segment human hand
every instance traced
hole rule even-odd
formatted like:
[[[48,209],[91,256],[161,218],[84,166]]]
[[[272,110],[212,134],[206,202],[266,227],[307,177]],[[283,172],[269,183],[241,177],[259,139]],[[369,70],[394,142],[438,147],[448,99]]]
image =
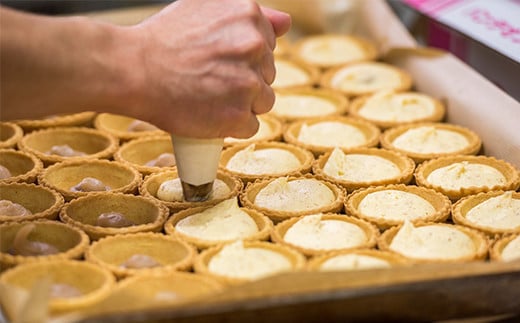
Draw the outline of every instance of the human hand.
[[[253,0],[178,0],[142,23],[130,28],[139,47],[137,66],[133,66],[136,78],[141,80],[135,103],[130,108],[130,113],[152,123],[165,130],[180,136],[203,138],[228,137],[250,137],[259,129],[256,115],[268,112],[274,103],[274,94],[270,86],[275,76],[273,52],[277,36],[284,34],[290,28],[290,16],[271,9],[259,7]]]

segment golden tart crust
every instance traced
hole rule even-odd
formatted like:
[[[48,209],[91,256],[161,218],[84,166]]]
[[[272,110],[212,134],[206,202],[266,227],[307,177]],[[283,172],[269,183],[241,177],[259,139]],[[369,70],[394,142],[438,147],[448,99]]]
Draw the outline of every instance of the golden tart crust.
[[[512,190],[517,190],[520,186],[520,175],[517,169],[511,164],[506,161],[486,156],[472,156],[462,155],[454,156],[442,157],[426,161],[417,167],[414,174],[415,180],[418,185],[433,189],[442,193],[449,197],[453,202],[463,197],[476,194],[481,192],[485,192],[501,190],[505,191]],[[439,169],[444,168],[454,173],[458,179],[464,179],[463,175],[467,172],[468,167],[472,165],[492,170],[503,177],[501,182],[494,180],[495,183],[490,186],[478,183],[469,186],[458,183],[448,185],[442,184],[432,183],[430,176],[433,172]],[[477,178],[473,176],[470,178]],[[446,178],[447,175],[442,177]]]
[[[224,248],[233,244],[242,243],[243,249],[255,248],[266,250],[282,256],[290,263],[290,267],[282,271],[297,271],[304,268],[306,261],[305,256],[293,249],[286,246],[263,241],[236,241],[231,243],[218,245],[210,248],[203,251],[195,258],[194,267],[195,272],[212,277],[227,285],[235,285],[248,282],[257,279],[255,278],[250,279],[242,277],[225,276],[211,271],[209,267],[211,262],[214,257],[219,255]],[[273,275],[279,272],[271,272],[269,273],[264,273],[264,275]],[[241,258],[240,256],[236,258],[238,263],[240,263]]]
[[[176,169],[171,171],[165,171],[152,174],[146,177],[140,186],[139,191],[141,195],[153,198],[167,206],[170,210],[171,214],[187,208],[208,206],[217,204],[222,201],[237,196],[242,189],[243,185],[239,179],[224,171],[217,171],[217,179],[225,183],[229,190],[230,191],[226,194],[217,198],[211,197],[207,200],[202,202],[189,202],[184,200],[180,201],[168,201],[160,199],[157,194],[161,185],[165,182],[171,180],[178,179],[178,173]]]
[[[80,259],[83,255],[90,242],[87,234],[76,228],[57,221],[47,220],[34,220],[36,221],[13,222],[0,224],[0,239],[2,243],[0,245],[0,266],[1,270],[24,263],[63,259]],[[47,244],[57,249],[58,253],[48,254],[42,254],[33,256],[13,255],[10,252],[12,248],[25,248],[27,241],[33,241]],[[27,237],[14,241],[17,234],[22,229],[26,230],[29,229]]]
[[[94,127],[104,132],[109,133],[122,141],[126,141],[146,136],[163,135],[167,135],[167,133],[151,124],[145,122],[134,118],[122,115],[107,113],[99,113],[94,120]],[[145,130],[132,131],[132,126],[137,123],[143,124],[145,126]]]
[[[490,250],[490,259],[494,261],[518,261],[520,258],[520,234],[512,234],[504,236],[495,241],[492,246]],[[505,250],[507,253],[507,248],[511,248],[511,254],[507,255],[504,254]]]
[[[340,92],[326,89],[312,88],[296,88],[294,89],[279,89],[275,91],[276,100],[272,109],[268,114],[286,122],[290,122],[298,120],[317,117],[338,116],[346,113],[349,105],[349,100]]]
[[[69,297],[51,297],[50,290],[48,295],[49,299],[48,309],[51,315],[56,315],[70,312],[86,310],[91,306],[105,298],[109,293],[115,284],[115,277],[108,271],[98,266],[84,261],[57,259],[53,260],[23,264],[11,269],[0,276],[0,283],[6,286],[13,294],[21,290],[27,293],[34,293],[36,288],[51,288],[52,285],[68,286],[80,294]],[[19,311],[24,309],[13,309],[13,312]]]
[[[266,215],[275,223],[291,218],[309,214],[322,213],[335,213],[340,212],[343,208],[343,201],[345,197],[345,193],[343,189],[333,183],[312,175],[307,174],[300,176],[293,176],[267,179],[263,180],[259,180],[252,183],[248,183],[244,190],[241,192],[239,197],[241,202],[244,206],[258,211]],[[280,179],[289,184],[293,181],[311,181],[316,182],[323,191],[331,194],[333,198],[331,202],[322,203],[319,205],[301,210],[283,210],[259,206],[256,203],[256,198],[267,186]],[[308,199],[304,192],[301,196],[302,201]]]
[[[272,88],[277,90],[287,88],[312,87],[318,82],[320,75],[319,69],[292,58],[291,59],[280,57],[275,57],[275,66],[277,73],[274,81],[271,85]]]
[[[108,159],[112,157],[114,152],[118,149],[119,145],[118,139],[111,135],[92,128],[70,127],[60,127],[37,130],[26,135],[17,143],[20,150],[29,152],[37,156],[47,166],[59,162],[67,160],[81,160]],[[62,149],[71,149],[74,155],[68,156],[63,153],[70,153]],[[57,153],[51,153],[54,149]]]
[[[404,125],[389,129],[383,132],[380,139],[381,145],[384,148],[397,151],[412,158],[417,164],[427,160],[439,157],[457,155],[475,155],[480,151],[482,143],[480,137],[470,129],[456,125],[447,123],[419,123],[408,125]],[[407,141],[416,147],[404,147]],[[450,142],[454,143],[452,147],[448,150],[445,149]],[[426,145],[430,143],[434,144],[433,149]],[[417,141],[422,138],[422,142]],[[404,141],[398,143],[396,141]]]
[[[163,154],[169,154],[173,156],[173,148],[171,138],[170,136],[149,136],[128,141],[121,146],[114,154],[114,160],[125,163],[135,168],[144,175],[166,170],[174,170],[175,164],[168,166],[162,166],[148,165],[158,158]],[[175,161],[174,156],[172,161]]]
[[[368,61],[375,60],[378,56],[378,52],[374,43],[366,39],[352,35],[348,35],[327,33],[327,34],[314,35],[302,37],[294,43],[292,52],[294,56],[308,64],[316,67],[325,69],[355,62],[362,61]]]
[[[356,148],[369,147],[376,147],[379,143],[379,138],[381,133],[378,127],[370,123],[363,120],[346,117],[323,117],[321,118],[315,118],[297,121],[289,124],[284,132],[284,140],[289,143],[296,145],[313,152],[316,157],[337,147],[341,148],[345,151]],[[337,125],[347,126],[346,131],[355,132],[357,141],[353,142],[339,142],[336,140],[339,136],[335,136],[327,131],[331,131],[330,125]],[[319,142],[315,141],[319,139],[317,136],[311,136],[313,142],[309,142],[305,139],[300,139],[302,129],[306,127],[317,127],[323,127],[325,132]],[[333,139],[333,141],[328,141],[328,139]]]
[[[60,218],[63,222],[79,228],[88,234],[91,240],[96,240],[111,235],[144,232],[160,232],[165,222],[169,215],[169,211],[167,207],[152,198],[119,193],[101,192],[103,193],[95,193],[72,200],[63,207],[60,212]],[[131,223],[127,226],[105,226],[99,225],[99,215],[112,213],[113,212],[120,214],[124,220]]]
[[[229,173],[239,178],[245,183],[251,182],[260,179],[282,176],[293,176],[303,174],[310,172],[314,158],[313,154],[307,150],[297,146],[280,142],[259,142],[252,145],[237,145],[226,149],[222,152],[220,160],[220,167]],[[290,153],[298,161],[298,165],[291,170],[283,170],[278,172],[264,173],[249,173],[245,171],[239,171],[229,167],[229,162],[239,153],[249,152],[251,155],[259,151],[268,151],[273,149],[280,150]],[[262,157],[256,157],[265,164],[273,164],[276,160],[277,156],[271,157],[267,154]],[[255,157],[251,156],[254,159],[250,162],[254,162]],[[249,166],[255,165],[254,163]]]
[[[46,219],[53,220],[57,218],[58,214],[64,203],[64,198],[57,192],[47,187],[24,183],[0,183],[0,200],[7,200],[20,205],[32,213],[20,216],[3,214],[0,214],[0,223],[27,221],[41,219]]]
[[[361,62],[348,64],[330,69],[323,74],[320,81],[322,87],[341,91],[348,96],[354,96],[369,95],[381,90],[408,91],[412,86],[412,78],[410,74],[404,70],[389,64],[378,62]]]
[[[345,188],[348,193],[358,189],[373,186],[380,186],[394,184],[407,184],[411,182],[415,168],[415,164],[412,159],[394,151],[380,148],[359,148],[355,149],[351,149],[346,153],[338,152],[333,150],[322,155],[312,163],[313,173],[339,185]],[[397,172],[394,176],[388,176],[388,172],[385,172],[385,177],[374,179],[369,179],[363,175],[362,171],[356,169],[358,178],[341,177],[338,173],[344,170],[339,168],[337,174],[333,175],[325,167],[334,153],[344,157],[346,161],[347,158],[354,158],[361,163],[364,157],[382,159],[388,161],[389,165],[394,165]],[[352,166],[345,162],[344,167],[352,169]],[[374,170],[369,167],[365,170],[374,173]]]
[[[452,207],[452,218],[455,223],[479,230],[491,236],[516,233],[520,233],[520,192],[489,191],[491,192],[480,193],[462,198],[455,203]],[[478,208],[482,208],[479,215],[474,213]],[[486,207],[485,204],[493,203]]]
[[[325,214],[307,215],[299,217],[287,219],[277,224],[271,234],[271,240],[276,243],[289,246],[307,256],[316,256],[325,253],[335,251],[365,248],[371,248],[376,245],[379,234],[379,230],[373,225],[367,221],[352,217],[347,215],[334,213],[327,213]],[[305,239],[313,239],[317,240],[321,238],[325,239],[327,235],[332,235],[341,232],[339,228],[332,228],[335,222],[343,222],[347,224],[350,232],[344,231],[348,229],[343,228],[344,235],[355,235],[353,230],[355,227],[358,241],[353,240],[348,242],[349,246],[347,247],[330,248],[326,247],[320,248],[314,248],[286,240],[286,233],[296,224],[304,221],[310,217],[319,217],[319,221],[316,222],[314,229],[318,230],[315,235],[306,235]],[[323,227],[330,224],[329,233]],[[321,231],[323,229],[326,231]]]
[[[280,120],[268,114],[264,114],[262,115],[258,115],[257,118],[259,122],[259,129],[256,134],[251,137],[243,139],[239,139],[231,137],[224,138],[224,147],[227,147],[235,145],[248,144],[264,141],[279,141],[283,135],[283,131],[284,123]]]
[[[13,121],[23,129],[26,133],[46,128],[63,127],[90,127],[95,116],[96,116],[96,112],[89,111],[79,112],[79,113],[55,115],[40,119],[19,120]]]
[[[397,253],[375,249],[355,249],[353,250],[335,251],[311,258],[307,263],[307,269],[311,271],[354,270],[374,269],[383,268],[390,268],[400,266],[408,265],[409,261]],[[344,265],[331,263],[342,258],[351,258],[351,264],[347,263]],[[365,259],[375,261],[375,262],[364,264],[363,261]]]
[[[171,236],[165,235],[160,233],[144,232],[133,233],[108,236],[92,243],[85,253],[86,260],[99,265],[111,271],[116,277],[121,278],[138,274],[154,272],[181,271],[185,271],[191,269],[196,252],[195,248],[186,242]],[[143,256],[150,257],[157,263],[152,267],[139,267],[139,261],[136,262],[137,266],[125,265],[134,256]]]
[[[442,102],[432,97],[422,93],[416,92],[398,92],[389,90],[387,91],[380,91],[368,96],[359,97],[353,100],[350,105],[348,111],[351,116],[363,119],[376,125],[382,129],[386,129],[412,123],[425,122],[439,122],[444,118],[445,112],[445,107]]]
[[[234,237],[227,239],[218,239],[220,240],[206,239],[194,235],[190,235],[177,229],[179,222],[190,218],[215,207],[215,205],[212,206],[198,207],[186,209],[173,214],[166,222],[164,226],[164,230],[167,234],[172,235],[182,240],[186,241],[195,246],[199,249],[203,249],[223,243],[227,243],[238,239]],[[240,211],[245,212],[256,225],[256,232],[239,238],[247,241],[252,240],[268,240],[273,228],[273,223],[269,218],[256,210],[240,207]],[[207,228],[213,223],[201,223],[199,226]],[[230,213],[223,214],[226,218],[230,218]],[[189,222],[190,227],[199,225]],[[230,200],[235,200],[238,206],[238,198],[233,198]],[[215,214],[216,217],[221,214]]]
[[[451,202],[446,196],[431,189],[412,185],[396,184],[398,185],[391,185],[371,187],[357,190],[347,197],[345,204],[346,213],[366,220],[376,225],[382,229],[386,229],[392,226],[399,225],[406,221],[414,223],[427,222],[443,222],[449,217],[451,209]],[[372,211],[378,214],[367,214],[360,208],[377,208]],[[376,205],[376,201],[381,201],[381,209]],[[402,199],[401,203],[396,202],[400,195]]]
[[[11,176],[1,179],[0,178],[0,183],[6,183],[19,182],[32,183],[36,181],[37,175],[43,170],[43,162],[31,153],[9,149],[0,149],[0,165],[7,169]]]
[[[18,142],[24,135],[22,128],[16,124],[11,122],[0,122],[0,149],[9,148],[14,148]]]
[[[416,228],[430,227],[431,226],[438,228],[445,228],[458,231],[468,238],[471,242],[473,251],[467,255],[456,257],[447,257],[443,258],[433,257],[421,257],[421,258],[409,256],[404,253],[397,250],[393,250],[391,247],[392,242],[400,230],[405,224],[393,227],[385,231],[378,239],[378,249],[386,251],[392,251],[400,254],[404,257],[415,263],[453,262],[462,262],[478,260],[482,260],[486,258],[488,254],[489,245],[489,241],[483,234],[476,230],[463,226],[445,223],[440,223],[422,222],[424,223],[419,223],[414,226]],[[440,243],[451,243],[452,239],[447,239],[443,240],[439,239],[434,239]],[[454,246],[450,249],[457,249],[458,247]]]
[[[124,164],[115,161],[101,160],[91,160],[87,162],[83,161],[68,161],[57,163],[45,169],[38,177],[38,182],[46,186],[54,189],[64,196],[65,200],[69,201],[75,198],[95,193],[91,191],[72,191],[71,188],[77,185],[87,178],[93,178],[98,180],[110,188],[109,191],[115,193],[135,193],[141,181],[141,174],[136,170]]]

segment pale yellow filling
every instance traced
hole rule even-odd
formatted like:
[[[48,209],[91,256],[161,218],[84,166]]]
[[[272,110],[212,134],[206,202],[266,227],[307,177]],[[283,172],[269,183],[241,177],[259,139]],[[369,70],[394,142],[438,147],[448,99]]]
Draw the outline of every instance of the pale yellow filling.
[[[322,97],[310,95],[285,94],[287,95],[277,94],[275,103],[271,111],[272,114],[288,117],[310,117],[326,115],[334,113],[337,109],[333,102]]]
[[[513,193],[510,191],[496,197],[490,198],[474,207],[466,213],[466,219],[471,222],[480,225],[500,229],[515,229],[520,227],[520,199],[513,198]]]
[[[231,137],[225,137],[224,142],[229,144],[234,143],[238,143],[248,141],[259,141],[263,139],[266,139],[270,137],[273,131],[273,129],[269,123],[261,116],[258,116],[257,118],[259,122],[259,128],[255,134],[251,137],[244,139],[235,138]]]
[[[283,61],[276,61],[275,59],[276,76],[274,81],[271,86],[274,88],[280,88],[307,84],[309,81],[309,76],[307,72],[296,65]]]
[[[226,246],[209,261],[208,267],[209,271],[215,274],[228,277],[253,280],[278,273],[291,270],[291,262],[284,255],[269,249],[253,247],[249,248],[244,247],[242,241],[239,240]]]
[[[389,189],[375,192],[366,195],[360,203],[358,209],[362,214],[370,217],[391,220],[411,220],[426,217],[436,212],[436,211],[432,204],[420,196],[415,194],[399,190],[393,190]]]
[[[393,70],[384,66],[379,66],[368,64],[356,64],[356,65],[348,67],[342,69],[332,78],[331,83],[334,87],[343,90],[361,92],[372,92],[380,90],[398,88],[401,84],[401,79],[400,74]]]
[[[300,168],[301,164],[298,158],[291,152],[287,150],[278,148],[268,148],[255,150],[255,144],[253,144],[240,151],[230,158],[226,165],[226,169],[236,172],[247,174],[261,175],[262,174],[278,174],[290,172]]]
[[[274,180],[260,190],[256,196],[254,201],[257,206],[274,210],[287,211],[304,211],[324,207],[332,204],[335,200],[335,196],[329,187],[317,180],[313,179],[299,179],[288,181],[286,177],[282,177]]]
[[[343,63],[363,59],[365,56],[365,52],[361,46],[357,43],[348,39],[335,37],[327,39],[324,38],[309,40],[303,44],[300,50],[299,55],[305,60],[312,63],[326,65],[340,64]]]
[[[246,238],[258,232],[258,227],[255,222],[248,213],[242,210],[239,206],[236,198],[232,198],[224,201],[199,213],[193,214],[181,220],[175,225],[175,229],[183,234],[205,240],[215,241],[224,240],[232,240]]]
[[[338,220],[324,220],[320,214],[306,216],[291,226],[287,231],[283,239],[287,242],[307,249],[324,250],[351,248],[363,245],[367,241],[367,237],[364,231],[358,226],[349,222]]]
[[[402,226],[393,239],[390,245],[390,249],[411,258],[422,259],[453,260],[473,256],[476,251],[475,245],[470,237],[463,232],[453,227],[438,224],[418,227],[415,227],[411,222],[405,221],[404,225]]]
[[[402,122],[413,121],[430,116],[434,112],[435,106],[431,98],[425,95],[417,93],[395,93],[391,91],[381,91],[376,94],[365,101],[362,108],[358,111],[359,115],[371,120]]]
[[[298,135],[298,140],[304,143],[317,146],[334,147],[342,147],[346,148],[360,146],[366,143],[367,139],[364,133],[358,128],[354,126],[340,122],[322,122],[310,125],[303,124]]]
[[[506,245],[502,251],[502,259],[505,261],[510,261],[518,259],[520,259],[520,235],[512,240]]]
[[[462,188],[475,187],[492,187],[498,185],[502,185],[506,183],[506,179],[504,175],[495,168],[484,164],[472,163],[465,161],[463,161],[439,168],[431,172],[427,177],[427,181],[432,184],[438,186],[451,190],[458,190]]]
[[[408,130],[394,139],[393,145],[397,148],[407,151],[418,153],[449,153],[459,151],[467,147],[469,143],[466,137],[456,132],[443,129],[438,129],[432,126],[425,126]]]
[[[174,179],[165,181],[160,186],[156,194],[157,198],[162,200],[171,202],[175,201],[180,202],[184,201],[184,199],[181,182],[179,178]],[[215,179],[213,184],[213,188],[211,193],[209,199],[218,199],[223,198],[230,193],[230,189],[225,182],[219,179]]]
[[[383,259],[371,256],[356,254],[347,254],[343,255],[339,255],[331,258],[322,263],[319,269],[323,271],[346,270],[357,270],[379,268],[390,268],[391,264],[387,261]]]
[[[341,149],[335,148],[328,159],[323,168],[324,173],[337,179],[355,182],[363,182],[381,180],[393,178],[400,175],[400,169],[391,161],[382,157],[372,155],[356,154],[345,154]]]

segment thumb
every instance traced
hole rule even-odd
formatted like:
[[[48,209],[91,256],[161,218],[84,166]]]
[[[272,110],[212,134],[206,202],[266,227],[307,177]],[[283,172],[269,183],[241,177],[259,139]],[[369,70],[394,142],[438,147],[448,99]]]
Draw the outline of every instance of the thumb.
[[[263,14],[269,20],[273,27],[274,32],[277,37],[284,35],[290,28],[291,24],[291,18],[289,14],[269,8],[265,7],[260,7]]]

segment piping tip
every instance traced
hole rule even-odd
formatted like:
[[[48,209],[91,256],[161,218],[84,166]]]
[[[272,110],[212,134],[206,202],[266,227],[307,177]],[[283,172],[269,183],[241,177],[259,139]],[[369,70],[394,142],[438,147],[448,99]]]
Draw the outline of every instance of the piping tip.
[[[181,181],[184,199],[189,202],[200,202],[205,201],[209,198],[212,191],[213,186],[213,182],[206,183],[201,185],[194,185]]]

